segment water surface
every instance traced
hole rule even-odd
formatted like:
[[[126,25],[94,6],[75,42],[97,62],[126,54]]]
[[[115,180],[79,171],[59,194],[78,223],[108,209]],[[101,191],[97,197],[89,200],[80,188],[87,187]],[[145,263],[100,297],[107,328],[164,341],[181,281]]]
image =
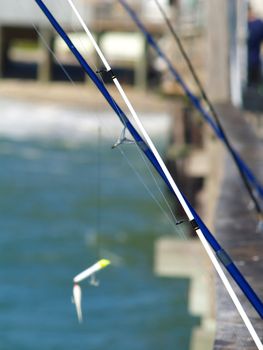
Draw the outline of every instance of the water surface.
[[[5,121],[0,122],[0,242],[0,274],[1,278],[0,299],[0,350],[68,349],[149,350],[171,349],[188,350],[192,327],[199,322],[188,314],[187,306],[188,280],[159,278],[153,275],[154,241],[163,234],[175,234],[174,229],[145,188],[143,181],[163,206],[162,198],[134,144],[121,146],[127,157],[141,177],[141,181],[119,151],[110,149],[115,136],[105,137],[111,128],[110,122],[106,130],[99,128],[86,120],[84,111],[75,111],[73,119],[69,118],[71,111],[56,110],[55,114],[62,117],[44,122],[45,106],[21,105],[7,101],[1,103],[6,116]],[[72,277],[94,262],[101,256],[110,258],[114,264],[99,274],[100,285],[97,289],[83,282],[83,301],[84,323],[78,326],[74,306],[71,302]],[[26,118],[26,112],[37,108],[40,113],[39,123]],[[159,137],[156,141],[162,151],[165,146],[164,139]],[[92,134],[84,128],[84,124],[93,125]],[[120,130],[116,126],[116,137]]]

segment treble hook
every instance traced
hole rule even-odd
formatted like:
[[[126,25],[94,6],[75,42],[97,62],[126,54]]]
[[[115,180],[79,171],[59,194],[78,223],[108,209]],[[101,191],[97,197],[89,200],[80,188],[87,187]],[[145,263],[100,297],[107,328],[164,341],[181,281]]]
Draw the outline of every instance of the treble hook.
[[[98,287],[100,283],[98,279],[97,279],[95,274],[92,274],[90,278],[90,283],[89,281],[90,285],[91,285],[95,287]]]

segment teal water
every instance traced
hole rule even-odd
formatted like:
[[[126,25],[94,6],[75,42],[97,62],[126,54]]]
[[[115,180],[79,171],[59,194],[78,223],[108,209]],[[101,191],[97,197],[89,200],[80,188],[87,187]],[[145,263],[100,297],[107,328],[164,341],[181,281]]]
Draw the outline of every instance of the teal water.
[[[163,234],[173,233],[173,229],[118,150],[110,150],[111,141],[104,140],[98,145],[97,141],[69,145],[63,140],[30,138],[17,140],[3,136],[0,140],[0,274],[1,278],[0,297],[0,350],[88,349],[95,350],[155,350],[166,349],[187,350],[192,328],[199,323],[198,319],[190,316],[187,309],[189,280],[158,278],[153,274],[153,251],[154,241]],[[83,303],[84,323],[79,326],[71,299],[73,276],[95,262],[99,255],[111,258],[113,265],[99,274],[100,286],[94,289],[87,281],[83,285]],[[145,181],[161,202],[161,198],[134,146],[124,146],[125,152]]]

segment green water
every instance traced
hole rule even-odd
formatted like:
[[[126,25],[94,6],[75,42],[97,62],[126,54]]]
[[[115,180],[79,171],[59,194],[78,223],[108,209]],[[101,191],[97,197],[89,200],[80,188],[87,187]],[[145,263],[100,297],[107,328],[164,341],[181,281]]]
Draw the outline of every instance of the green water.
[[[112,140],[93,141],[70,144],[62,139],[30,137],[21,139],[3,136],[0,140],[0,240],[1,244],[0,265],[1,286],[0,291],[0,350],[60,349],[155,350],[166,349],[187,350],[192,329],[200,321],[190,316],[187,309],[189,280],[157,278],[153,272],[154,257],[153,250],[155,240],[164,234],[174,234],[174,229],[151,197],[118,150],[111,150]],[[83,302],[84,324],[78,325],[71,297],[73,276],[96,261],[99,256],[109,257],[114,264],[99,274],[100,288],[91,287],[88,282],[83,284]],[[161,204],[162,198],[135,147],[131,145],[123,147],[129,159]],[[158,143],[163,148],[162,142]]]

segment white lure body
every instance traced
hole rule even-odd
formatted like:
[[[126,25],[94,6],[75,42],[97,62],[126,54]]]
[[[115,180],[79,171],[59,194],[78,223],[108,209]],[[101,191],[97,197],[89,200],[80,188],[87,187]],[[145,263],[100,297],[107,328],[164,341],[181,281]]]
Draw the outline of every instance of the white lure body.
[[[80,324],[81,323],[83,319],[82,314],[81,301],[82,295],[81,288],[78,283],[79,283],[86,279],[86,278],[93,277],[95,273],[104,268],[110,264],[110,261],[106,259],[102,259],[96,263],[76,276],[75,276],[73,280],[74,284],[73,289],[73,302],[75,303],[77,315]],[[93,281],[93,285],[97,286],[98,285],[96,281]]]
[[[82,294],[80,286],[77,284],[75,284],[73,288],[73,300],[75,304],[76,308],[77,315],[79,323],[82,323],[82,315],[81,302]]]
[[[110,264],[110,261],[105,259],[102,259],[93,265],[76,276],[73,278],[74,283],[79,283],[85,279],[91,276],[100,270],[104,268]]]

